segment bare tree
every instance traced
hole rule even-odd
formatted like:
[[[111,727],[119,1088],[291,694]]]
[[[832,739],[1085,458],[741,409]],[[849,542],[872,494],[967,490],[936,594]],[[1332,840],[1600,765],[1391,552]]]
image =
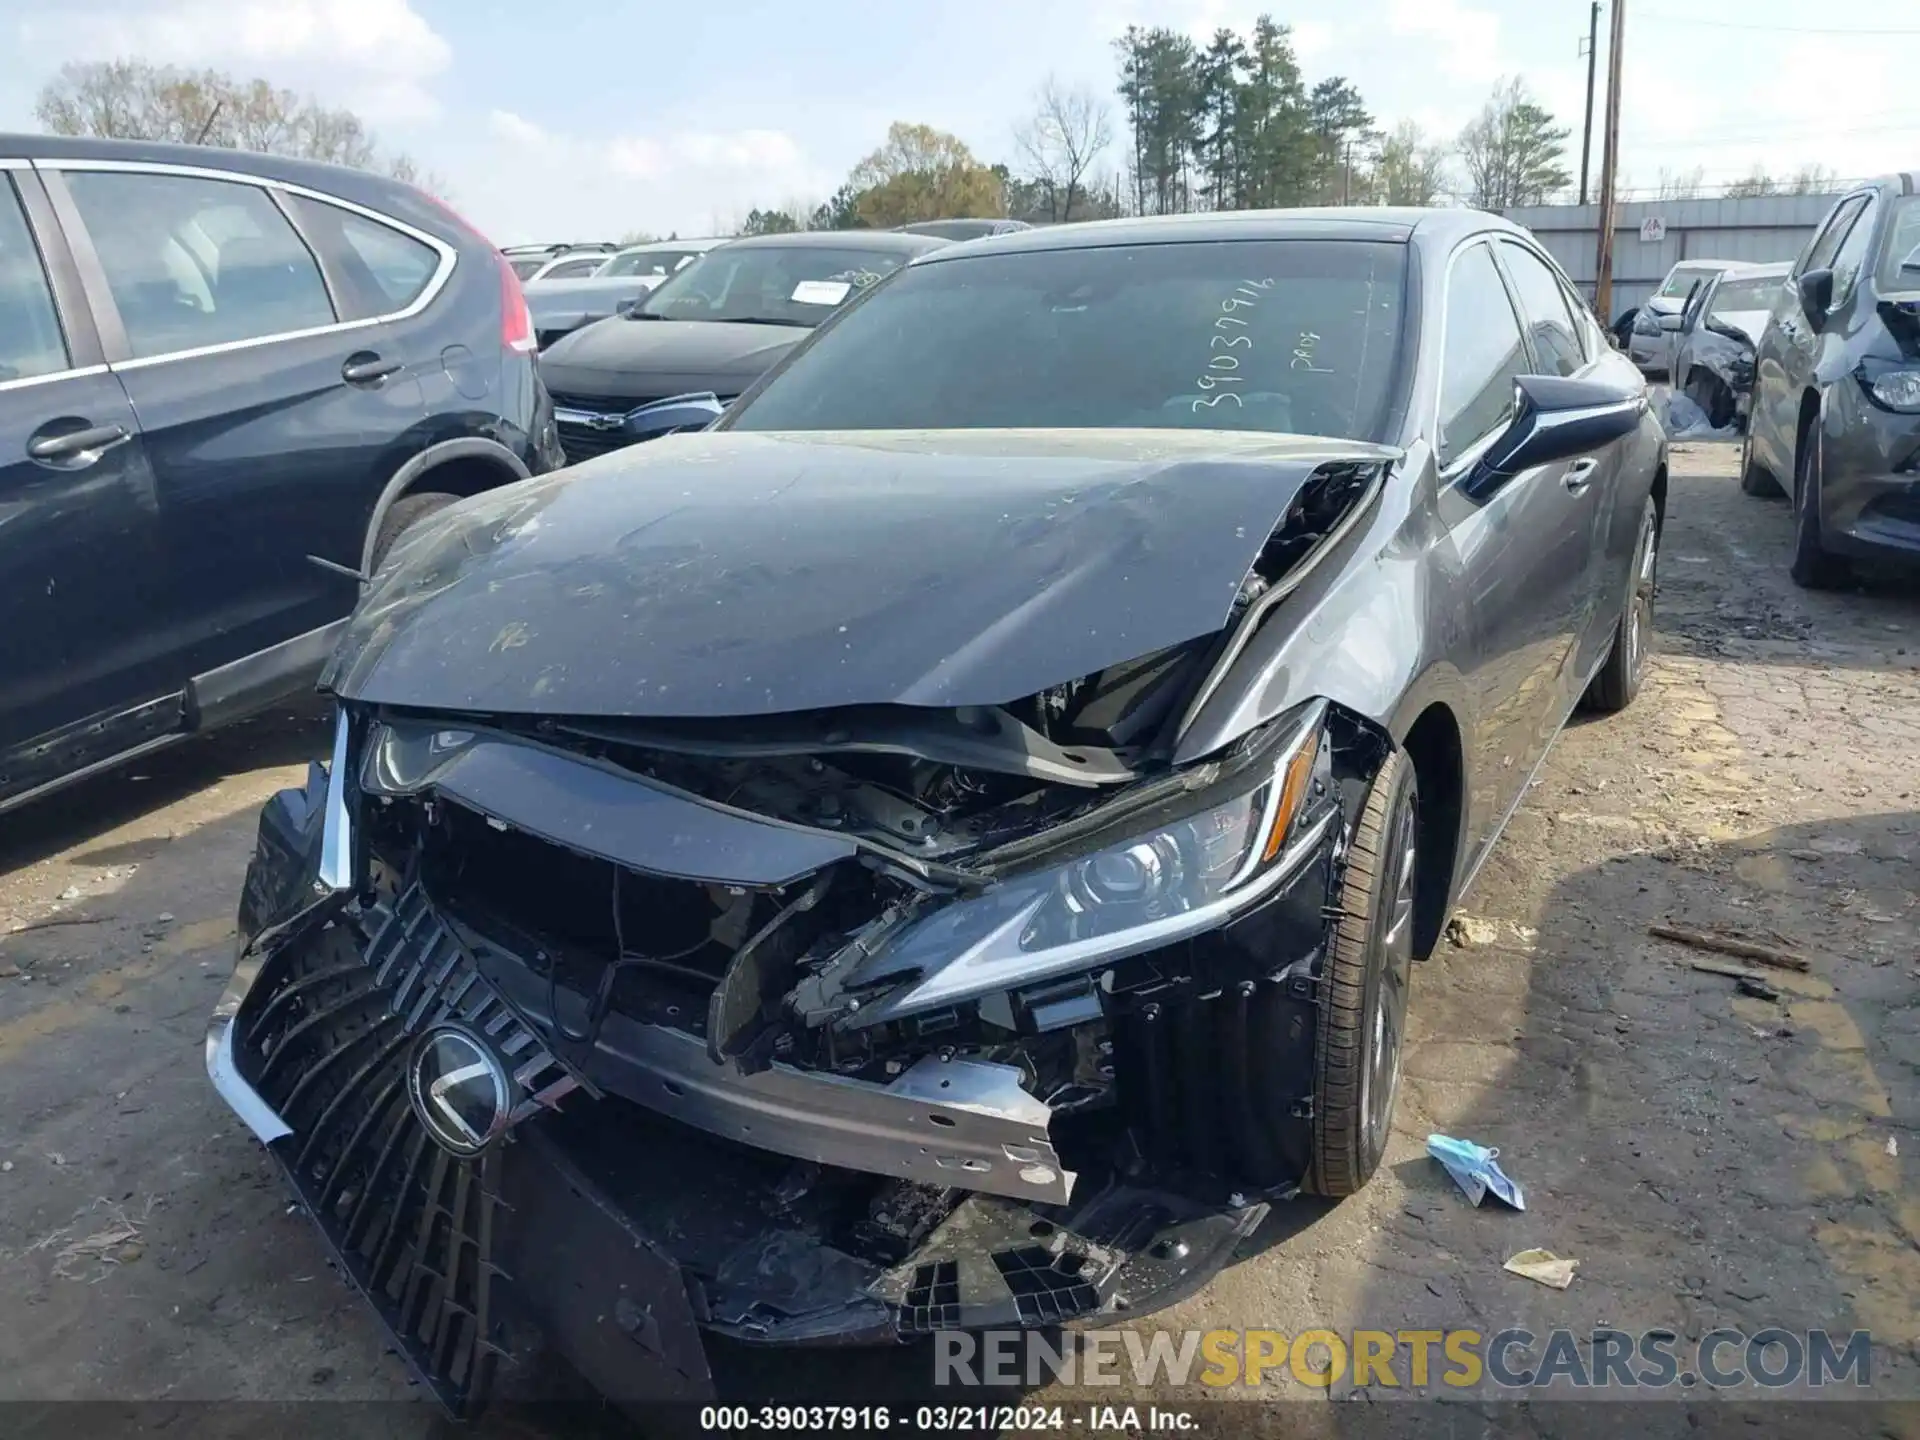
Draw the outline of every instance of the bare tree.
[[[1660,171],[1654,199],[1664,201],[1696,198],[1703,194],[1705,189],[1705,167],[1696,166],[1689,170],[1676,171],[1664,166]]]
[[[1569,128],[1555,125],[1552,116],[1534,101],[1523,80],[1518,77],[1498,83],[1482,112],[1460,133],[1458,149],[1469,184],[1469,198],[1472,205],[1491,210],[1542,203],[1554,192],[1567,186],[1570,176],[1563,163]]]
[[[38,92],[35,110],[40,122],[52,133],[197,144],[291,156],[366,169],[384,168],[394,177],[441,195],[446,188],[437,176],[423,172],[410,157],[400,153],[380,166],[375,137],[358,115],[348,109],[329,107],[261,79],[241,80],[216,70],[188,71],[138,60],[121,60],[68,64]]]
[[[1406,119],[1380,141],[1368,180],[1368,188],[1375,202],[1391,205],[1428,206],[1436,204],[1445,192],[1447,153],[1444,146],[1430,142],[1416,122]]]
[[[1039,187],[1051,220],[1065,222],[1089,208],[1088,173],[1111,139],[1110,117],[1106,104],[1086,87],[1064,90],[1051,75],[1037,93],[1034,115],[1016,131],[1015,142],[1024,160],[1025,177]]]

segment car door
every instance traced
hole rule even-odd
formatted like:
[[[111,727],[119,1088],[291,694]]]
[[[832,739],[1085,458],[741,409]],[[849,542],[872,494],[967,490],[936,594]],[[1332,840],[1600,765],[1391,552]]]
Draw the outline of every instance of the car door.
[[[161,583],[155,494],[133,410],[118,380],[109,373],[67,247],[31,169],[0,162],[0,618],[0,803],[178,726],[180,687],[150,619]]]
[[[1690,363],[1691,342],[1702,320],[1707,313],[1722,277],[1717,275],[1698,281],[1689,294],[1681,313],[1677,329],[1668,335],[1668,380],[1673,392],[1680,393],[1686,389]]]
[[[1795,265],[1785,283],[1788,292],[1757,347],[1749,433],[1754,457],[1790,492],[1792,487],[1801,396],[1812,382],[1818,340],[1797,295],[1798,278],[1810,271],[1827,268],[1872,198],[1871,191],[1843,197]]]
[[[1470,837],[1482,846],[1512,807],[1568,707],[1566,670],[1592,603],[1594,468],[1578,460],[1533,468],[1499,482],[1485,482],[1473,464],[1510,422],[1516,407],[1516,379],[1536,367],[1490,243],[1482,238],[1455,252],[1446,284],[1436,445],[1441,472],[1440,512],[1456,551],[1474,633],[1465,678],[1476,706],[1471,751]]]
[[[196,677],[246,659],[258,666],[303,664],[325,627],[348,614],[358,594],[353,579],[307,562],[308,554],[350,560],[359,554],[360,530],[384,482],[416,445],[425,410],[416,372],[387,352],[379,326],[343,322],[326,275],[289,214],[289,196],[262,182],[161,166],[101,169],[63,160],[47,177],[50,195],[67,216],[102,325],[102,340],[138,415],[157,486],[162,540],[173,581],[163,615],[182,666]]]

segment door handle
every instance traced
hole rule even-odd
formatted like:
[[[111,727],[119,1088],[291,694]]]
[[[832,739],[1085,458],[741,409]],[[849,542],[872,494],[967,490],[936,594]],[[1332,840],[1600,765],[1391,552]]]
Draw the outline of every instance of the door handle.
[[[1576,495],[1584,493],[1590,486],[1599,461],[1592,457],[1584,457],[1573,462],[1563,477],[1562,484],[1569,492]]]
[[[37,437],[28,442],[26,452],[29,458],[38,461],[77,461],[82,465],[94,463],[102,452],[131,438],[130,432],[118,424],[108,424],[52,436]]]
[[[363,352],[349,358],[343,365],[341,373],[344,380],[351,384],[373,384],[400,370],[402,366],[400,361],[385,359],[375,354]]]

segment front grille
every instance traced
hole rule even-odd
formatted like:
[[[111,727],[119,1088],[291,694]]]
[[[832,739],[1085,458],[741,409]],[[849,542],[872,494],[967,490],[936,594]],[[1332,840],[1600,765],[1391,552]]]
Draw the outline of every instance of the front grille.
[[[568,464],[577,464],[632,444],[634,438],[622,431],[602,431],[560,423],[558,429],[561,447]]]
[[[512,1147],[496,1146],[471,1161],[457,1158],[435,1143],[413,1113],[404,1073],[414,1037],[439,1022],[457,1019],[486,1034],[511,1065],[522,1094],[549,1102],[573,1082],[534,1032],[502,1001],[417,886],[403,895],[362,952],[354,931],[337,913],[312,940],[284,944],[270,957],[235,1021],[236,1065],[294,1132],[273,1148],[353,1282],[367,1295],[417,1370],[450,1410],[470,1414],[485,1398],[507,1346],[501,1305],[504,1276],[495,1262],[509,1217],[499,1198]]]

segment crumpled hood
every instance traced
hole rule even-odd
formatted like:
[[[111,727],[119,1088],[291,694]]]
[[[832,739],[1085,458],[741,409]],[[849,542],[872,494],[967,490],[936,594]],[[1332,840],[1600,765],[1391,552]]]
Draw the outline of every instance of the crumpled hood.
[[[590,324],[550,346],[539,358],[542,377],[550,391],[563,396],[638,401],[709,389],[728,397],[735,396],[811,332],[801,327],[720,322],[634,320],[617,316]]]
[[[1304,437],[1163,431],[953,431],[767,434],[724,432],[672,436],[477,497],[447,511],[404,540],[370,585],[322,683],[348,699],[413,707],[580,716],[681,717],[745,716],[886,703],[935,707],[1001,704],[1220,629],[1258,551],[1315,465],[1328,460],[1388,460],[1396,450]]]
[[[1730,326],[1745,335],[1756,346],[1760,343],[1771,313],[1767,310],[1756,310],[1724,311],[1715,314],[1712,318],[1722,324]]]

